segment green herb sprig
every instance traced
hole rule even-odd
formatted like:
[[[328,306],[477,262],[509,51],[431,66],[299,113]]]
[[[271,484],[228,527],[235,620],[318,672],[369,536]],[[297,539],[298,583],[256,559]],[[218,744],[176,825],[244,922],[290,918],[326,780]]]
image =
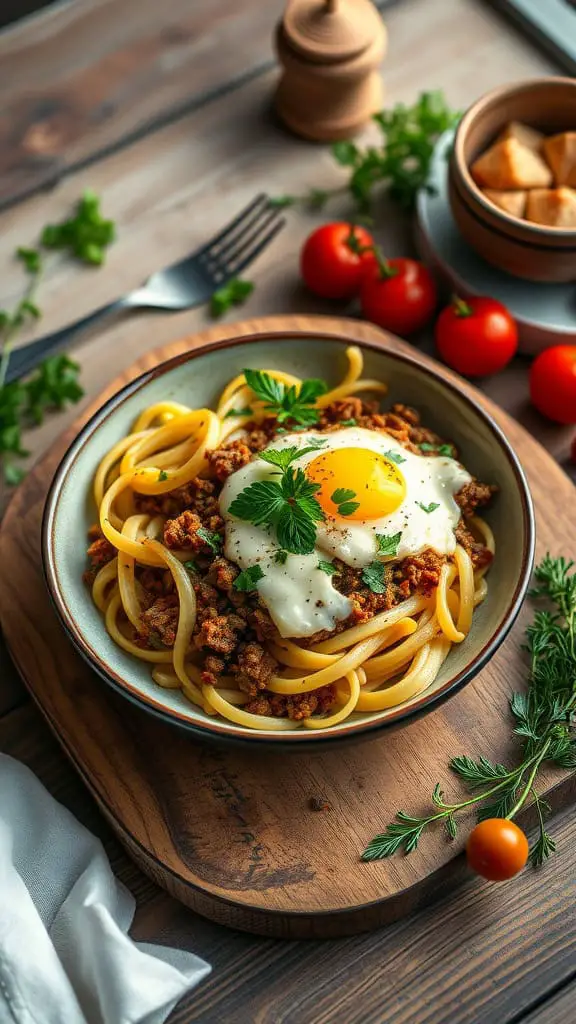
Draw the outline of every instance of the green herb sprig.
[[[214,292],[211,297],[210,304],[210,314],[214,319],[221,316],[233,307],[243,304],[252,293],[255,287],[253,283],[243,279],[235,278],[230,281]]]
[[[294,386],[288,387],[265,372],[251,369],[245,369],[244,373],[247,384],[257,397],[265,403],[265,409],[277,418],[278,422],[283,423],[289,420],[294,423],[303,426],[313,426],[318,422],[319,412],[315,405],[317,398],[328,391],[327,385],[323,380],[315,379],[308,379],[303,381],[299,389]]]
[[[538,836],[530,850],[530,862],[538,867],[555,851],[556,845],[544,824],[545,803],[535,790],[538,774],[545,763],[572,770],[576,768],[576,577],[573,562],[547,555],[535,569],[535,586],[530,596],[547,602],[549,608],[537,610],[526,632],[526,650],[531,661],[527,689],[513,694],[510,703],[514,735],[520,743],[520,755],[517,765],[510,768],[482,757],[475,760],[465,755],[454,758],[449,765],[472,795],[458,803],[447,803],[439,783],[435,786],[432,796],[433,812],[419,818],[400,811],[386,829],[369,843],[361,858],[369,861],[387,857],[401,849],[408,853],[414,850],[424,832],[437,823],[443,823],[450,839],[457,835],[457,815],[477,809],[478,820],[494,817],[513,819],[530,798],[535,803],[538,819]]]
[[[302,196],[283,195],[272,200],[272,205],[286,207],[297,203],[314,208],[321,208],[331,196],[347,192],[352,196],[360,212],[366,214],[372,207],[374,192],[377,188],[387,189],[390,198],[408,211],[413,208],[418,191],[428,185],[430,166],[436,143],[441,134],[456,124],[460,115],[450,110],[441,90],[423,92],[413,106],[398,104],[375,115],[373,119],[382,132],[382,144],[363,148],[348,140],[336,142],[332,147],[332,154],[337,163],[349,171],[349,178],[344,186],[330,191],[314,189]]]
[[[310,554],[314,549],[316,538],[316,523],[324,520],[325,516],[315,496],[321,486],[307,479],[301,468],[295,469],[290,464],[305,453],[319,448],[326,442],[321,441],[302,450],[295,447],[260,452],[259,458],[276,467],[279,480],[266,480],[255,482],[243,490],[230,504],[229,511],[240,519],[269,527],[274,531],[282,551],[294,554]]]

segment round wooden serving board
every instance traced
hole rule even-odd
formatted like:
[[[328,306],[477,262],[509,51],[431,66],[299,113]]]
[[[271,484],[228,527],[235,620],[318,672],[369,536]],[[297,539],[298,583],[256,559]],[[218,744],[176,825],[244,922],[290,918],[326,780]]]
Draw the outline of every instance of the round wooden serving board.
[[[0,616],[11,653],[34,699],[122,842],[143,870],[180,900],[207,917],[240,929],[287,937],[338,936],[372,928],[407,913],[455,880],[464,867],[461,851],[465,836],[450,844],[440,829],[422,839],[417,853],[367,865],[358,859],[368,840],[388,822],[399,807],[415,814],[425,810],[436,779],[451,793],[459,791],[446,766],[450,757],[463,752],[505,760],[513,755],[505,704],[512,689],[521,687],[525,676],[521,650],[523,618],[488,667],[456,697],[414,724],[376,739],[317,754],[256,753],[203,745],[156,721],[110,691],[73,650],[52,610],[43,580],[40,555],[40,523],[45,496],[59,459],[81,425],[105,399],[139,373],[165,359],[218,338],[261,331],[302,329],[340,334],[354,340],[379,340],[383,345],[402,350],[405,344],[362,322],[286,315],[219,326],[148,355],[119,378],[31,472],[12,500],[0,536]],[[525,431],[483,396],[475,395],[507,432],[530,479],[538,517],[538,553],[576,553],[573,486],[557,465]],[[558,771],[545,778],[543,789],[555,809],[576,796],[573,776]],[[323,796],[328,806],[324,811],[312,812],[309,798]]]

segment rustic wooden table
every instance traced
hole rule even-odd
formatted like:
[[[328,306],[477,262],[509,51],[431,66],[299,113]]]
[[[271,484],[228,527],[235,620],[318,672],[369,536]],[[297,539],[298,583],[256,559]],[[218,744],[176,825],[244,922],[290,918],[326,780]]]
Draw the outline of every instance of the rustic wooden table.
[[[290,137],[276,124],[269,107],[276,73],[271,50],[272,27],[281,9],[280,0],[211,0],[211,4],[176,0],[87,0],[56,5],[0,33],[0,87],[4,110],[0,123],[0,306],[15,302],[23,281],[11,257],[15,246],[34,242],[41,225],[64,214],[86,186],[104,194],[106,213],[117,221],[119,237],[102,272],[78,269],[55,259],[42,288],[42,331],[51,331],[139,284],[149,273],[189,253],[262,189],[271,194],[337,185],[342,177],[325,150]],[[576,824],[568,813],[554,823],[562,853],[540,873],[525,872],[514,884],[493,889],[474,880],[453,892],[439,893],[435,905],[380,932],[334,942],[287,943],[231,932],[191,914],[163,893],[134,867],[116,842],[23,689],[4,649],[0,649],[0,748],[29,764],[52,793],[105,841],[114,869],[138,899],[134,935],[193,949],[212,963],[214,973],[179,1005],[170,1022],[324,1022],[418,1024],[560,1024],[572,1019],[576,985],[576,921],[574,898]],[[384,72],[390,101],[412,101],[420,89],[442,87],[453,106],[461,107],[500,82],[558,70],[480,0],[405,0],[386,14],[391,42]],[[134,315],[88,338],[77,350],[88,399],[144,350],[204,326],[207,314],[202,310],[174,315]],[[301,240],[316,221],[310,214],[293,212],[286,229],[253,269],[257,287],[242,316],[289,311],[332,312],[300,289],[295,261]],[[568,469],[569,432],[546,423],[527,405],[526,364],[520,359],[485,389],[531,430]],[[411,223],[383,207],[377,231],[389,254],[411,248]],[[25,439],[34,456],[42,452],[77,412],[55,416]],[[346,214],[344,200],[333,212]]]

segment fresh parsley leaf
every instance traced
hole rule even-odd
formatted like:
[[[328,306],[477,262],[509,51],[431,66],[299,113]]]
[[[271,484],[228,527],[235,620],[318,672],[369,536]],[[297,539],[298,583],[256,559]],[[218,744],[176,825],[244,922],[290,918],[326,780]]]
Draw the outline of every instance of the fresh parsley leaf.
[[[318,420],[318,410],[313,407],[317,398],[327,390],[326,382],[315,379],[304,380],[299,390],[293,385],[287,388],[282,382],[277,381],[268,374],[262,371],[246,369],[244,375],[248,385],[258,398],[266,403],[265,408],[276,416],[279,423],[291,420],[300,425],[307,426],[314,425]]]
[[[345,488],[338,488],[331,494],[331,501],[337,505],[352,500],[356,497],[356,492],[353,490]]]
[[[249,592],[257,589],[257,584],[265,575],[260,565],[256,564],[241,572],[236,578],[233,583],[233,588],[238,591],[243,592]]]
[[[350,515],[358,509],[360,503],[350,500],[356,497],[356,492],[346,488],[337,488],[331,496],[331,500],[337,507],[337,512],[339,516],[345,517]]]
[[[290,207],[294,205],[298,202],[298,197],[287,194],[270,197],[268,201],[271,208],[281,209]]]
[[[41,270],[42,262],[40,252],[36,249],[22,247],[18,247],[16,251],[17,258],[23,263],[27,271],[31,274],[38,274]]]
[[[357,424],[357,420],[353,418],[351,418],[346,420],[342,420],[339,422],[339,426],[343,427],[347,427],[356,426]]]
[[[361,158],[361,153],[357,146],[351,141],[344,140],[336,142],[332,145],[331,150],[333,157],[341,166],[354,167]]]
[[[197,567],[196,563],[194,559],[189,559],[182,563],[184,568],[190,571],[197,571]]]
[[[440,507],[439,503],[432,502],[428,505],[425,505],[421,502],[417,501],[416,503],[424,512],[429,514],[435,510]]]
[[[252,484],[242,490],[230,504],[229,509],[230,513],[240,519],[251,522],[255,525],[273,525],[284,504],[284,498],[280,484],[273,481],[260,481]]]
[[[332,562],[324,560],[319,560],[317,567],[317,569],[321,571],[330,576],[340,573],[338,569]]]
[[[222,542],[221,536],[216,532],[210,531],[203,527],[200,527],[197,531],[197,536],[216,554],[218,554],[221,548]]]
[[[398,552],[398,548],[402,537],[402,533],[401,531],[391,536],[376,533],[376,540],[378,544],[378,553],[387,556],[396,556]]]
[[[392,450],[391,450],[384,453],[384,457],[393,462],[399,465],[408,460],[398,453]]]
[[[210,307],[210,313],[213,318],[217,318],[221,316],[234,306],[241,305],[250,295],[254,289],[254,283],[237,278],[230,281],[214,292],[211,298]]]
[[[422,452],[434,452],[441,456],[448,457],[453,457],[453,449],[452,445],[448,444],[437,445],[426,442],[423,442],[418,446]]]
[[[251,407],[247,406],[238,409],[231,408],[225,415],[224,418],[239,417],[252,415],[253,411]]]
[[[293,461],[305,455],[323,448],[326,444],[326,440],[319,439],[317,440],[311,440],[311,444],[303,448],[292,446],[281,449],[270,449],[260,452],[258,456],[261,460],[265,461],[275,466],[284,471],[290,466]]]
[[[160,482],[164,482],[168,479],[168,475],[165,470],[160,470],[158,477],[158,481]]]
[[[309,510],[303,507],[301,501],[291,505],[287,503],[283,505],[276,524],[276,532],[279,544],[289,552],[297,554],[309,554],[314,551],[316,536],[316,528],[314,519],[309,515]]]
[[[46,248],[67,250],[82,262],[94,265],[103,264],[105,257],[105,251],[115,238],[116,233],[114,221],[103,218],[100,208],[100,199],[92,190],[86,190],[77,205],[74,215],[70,218],[59,223],[45,226],[41,238],[42,245]]]
[[[26,474],[23,468],[15,465],[11,462],[4,462],[3,472],[5,483],[9,486],[17,486],[22,480]]]
[[[389,574],[387,567],[380,561],[374,561],[362,571],[362,580],[370,589],[374,593],[380,594],[385,593],[388,586]]]
[[[274,562],[282,565],[286,563],[288,555],[288,552],[282,549],[278,549],[275,553],[274,558]]]

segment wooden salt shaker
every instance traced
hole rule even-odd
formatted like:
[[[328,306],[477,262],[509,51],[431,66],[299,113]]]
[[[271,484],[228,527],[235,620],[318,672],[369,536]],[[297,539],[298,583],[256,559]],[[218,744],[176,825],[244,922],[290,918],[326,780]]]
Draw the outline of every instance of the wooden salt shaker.
[[[387,36],[384,24],[371,0],[290,0],[276,32],[276,48],[283,71],[276,94],[275,103],[278,114],[288,127],[297,134],[311,140],[329,141],[347,138],[360,130],[373,114],[383,107],[383,84],[379,67],[385,53]]]

